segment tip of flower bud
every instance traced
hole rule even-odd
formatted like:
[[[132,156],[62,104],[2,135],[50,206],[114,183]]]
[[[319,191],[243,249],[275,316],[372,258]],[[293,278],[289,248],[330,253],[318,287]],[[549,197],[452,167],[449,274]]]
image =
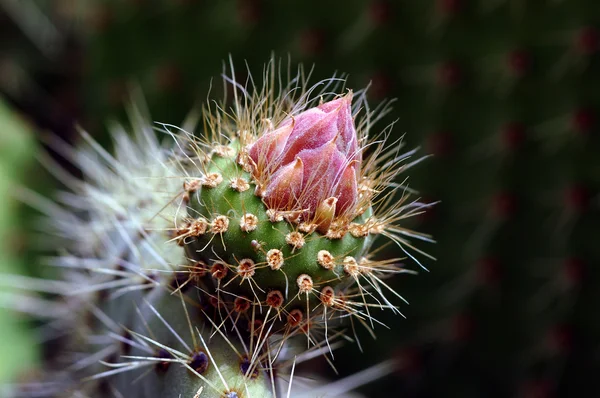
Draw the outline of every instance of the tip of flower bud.
[[[344,110],[341,108],[347,107],[347,109],[350,109],[353,97],[353,91],[348,89],[348,93],[342,96],[341,96],[334,100],[326,102],[324,102],[316,107],[326,112],[339,111]]]
[[[355,207],[358,195],[358,178],[361,160],[357,134],[352,115],[352,105],[353,93],[350,91],[344,95],[289,117],[260,137],[247,148],[248,156],[257,165],[253,173],[265,203],[269,209],[288,211],[302,211],[302,218],[297,222],[311,222],[322,233],[326,233],[335,217],[344,214]]]

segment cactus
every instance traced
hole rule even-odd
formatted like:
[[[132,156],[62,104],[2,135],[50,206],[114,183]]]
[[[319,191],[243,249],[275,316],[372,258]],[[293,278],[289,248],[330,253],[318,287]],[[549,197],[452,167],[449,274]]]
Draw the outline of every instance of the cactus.
[[[332,312],[341,311],[341,317],[369,310],[354,298],[347,302],[345,298],[367,295],[362,285],[373,286],[377,294],[383,294],[378,274],[395,270],[395,266],[368,260],[367,254],[374,236],[387,230],[393,234],[386,219],[371,210],[372,193],[380,189],[376,172],[382,172],[381,162],[367,162],[367,167],[361,169],[361,151],[357,144],[366,138],[366,131],[356,132],[353,125],[351,102],[354,95],[350,92],[344,96],[301,112],[294,108],[284,114],[260,115],[266,124],[258,137],[252,120],[249,125],[236,125],[237,135],[228,136],[208,153],[203,151],[200,156],[205,162],[197,165],[200,177],[185,182],[183,197],[188,206],[188,215],[194,215],[174,232],[197,268],[205,275],[202,281],[203,288],[215,302],[225,307],[227,313],[246,314],[249,321],[264,323],[273,321],[275,329],[295,334],[298,324],[310,324],[323,313],[321,323],[332,319]],[[384,208],[381,212],[391,219],[398,217],[402,206],[391,210]]]
[[[30,193],[23,198],[47,213],[62,252],[47,259],[50,264],[69,269],[64,280],[40,281],[14,276],[4,278],[2,282],[61,296],[59,300],[41,298],[40,305],[50,317],[49,328],[62,344],[47,366],[46,381],[17,389],[14,396],[64,395],[148,397],[189,396],[231,398],[285,396],[311,396],[324,391],[322,382],[313,383],[312,390],[302,390],[302,377],[294,374],[295,365],[313,356],[328,355],[344,340],[354,339],[345,332],[346,319],[374,333],[376,308],[399,313],[395,300],[403,298],[384,281],[387,276],[409,272],[400,258],[378,258],[372,244],[381,236],[396,244],[408,259],[424,253],[415,248],[410,240],[430,238],[406,228],[401,221],[421,211],[425,205],[409,198],[408,190],[396,177],[418,160],[407,161],[416,151],[402,153],[399,141],[389,151],[385,139],[390,129],[374,135],[370,129],[390,107],[369,110],[364,91],[343,90],[343,79],[333,77],[310,87],[303,69],[285,84],[279,76],[281,65],[272,59],[265,69],[263,86],[236,83],[234,71],[225,80],[233,84],[234,99],[204,108],[202,131],[194,135],[196,112],[180,127],[160,123],[159,127],[166,140],[158,140],[145,112],[132,106],[133,138],[119,126],[113,133],[115,152],[112,156],[83,131],[87,147],[75,150],[57,140],[52,147],[79,165],[85,180],[73,178],[55,165],[49,169],[73,191],[61,194],[58,205]],[[326,394],[339,394],[392,370],[394,364],[384,363],[372,370],[367,369],[355,380],[336,382]]]

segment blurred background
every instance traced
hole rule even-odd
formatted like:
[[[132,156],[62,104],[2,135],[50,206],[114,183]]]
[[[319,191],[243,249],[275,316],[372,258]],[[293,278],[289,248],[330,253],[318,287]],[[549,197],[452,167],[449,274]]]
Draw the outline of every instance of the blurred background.
[[[600,0],[352,0],[340,1],[194,0],[34,1],[0,0],[0,271],[38,275],[32,242],[26,238],[33,213],[10,199],[11,182],[25,183],[49,195],[54,186],[33,158],[43,147],[42,137],[51,133],[71,142],[77,141],[74,127],[77,122],[107,146],[106,121],[122,119],[131,84],[140,86],[155,121],[178,124],[192,107],[205,100],[212,80],[213,96],[220,97],[222,64],[231,55],[240,78],[247,67],[258,76],[271,54],[314,67],[314,82],[337,71],[349,74],[347,87],[358,89],[370,84],[369,97],[373,106],[387,98],[398,99],[387,122],[397,120],[393,137],[405,136],[407,148],[421,146],[421,154],[435,155],[411,171],[410,186],[418,190],[425,201],[442,201],[430,211],[409,222],[412,228],[434,235],[438,244],[419,244],[438,261],[423,260],[430,272],[394,279],[392,284],[411,304],[401,308],[407,319],[379,314],[391,329],[377,328],[377,340],[360,333],[364,354],[353,344],[336,353],[336,365],[343,376],[393,356],[400,363],[395,373],[361,389],[366,396],[433,397],[600,397],[600,169]],[[0,308],[0,383],[38,368],[41,356],[27,321]],[[333,372],[324,366],[322,372],[334,378]]]

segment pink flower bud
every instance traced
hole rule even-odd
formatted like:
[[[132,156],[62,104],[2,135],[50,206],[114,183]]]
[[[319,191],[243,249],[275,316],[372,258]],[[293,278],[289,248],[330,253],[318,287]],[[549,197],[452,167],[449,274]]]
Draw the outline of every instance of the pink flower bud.
[[[284,120],[272,131],[265,133],[249,147],[248,154],[255,165],[254,174],[263,188],[262,195],[268,208],[287,211],[302,211],[302,221],[313,222],[321,225],[321,230],[332,222],[331,215],[351,215],[357,202],[358,192],[357,177],[360,171],[361,155],[351,110],[352,92],[332,101],[323,103]],[[334,204],[325,210],[324,200]]]

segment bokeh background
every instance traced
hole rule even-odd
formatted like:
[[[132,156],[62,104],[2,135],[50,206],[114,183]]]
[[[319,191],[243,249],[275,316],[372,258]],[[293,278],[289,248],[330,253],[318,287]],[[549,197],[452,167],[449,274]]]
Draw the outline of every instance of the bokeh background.
[[[387,122],[396,121],[393,136],[403,137],[408,148],[421,146],[421,154],[435,155],[411,171],[410,183],[426,202],[441,201],[432,210],[410,221],[410,226],[434,236],[439,243],[419,245],[438,259],[434,262],[423,259],[430,272],[395,279],[392,285],[412,303],[401,308],[407,319],[380,314],[391,329],[377,328],[377,340],[361,333],[362,354],[352,345],[336,353],[336,365],[343,376],[393,356],[399,362],[395,373],[361,389],[366,396],[433,397],[600,397],[600,142],[598,118],[600,110],[600,0],[373,0],[319,1],[204,0],[24,1],[2,0],[0,6],[0,271],[37,275],[34,248],[27,236],[31,211],[18,207],[10,197],[12,180],[28,184],[49,195],[53,185],[33,159],[48,132],[75,143],[75,122],[106,144],[106,121],[121,118],[132,86],[141,88],[155,121],[178,124],[189,110],[206,98],[211,83],[215,97],[220,95],[220,76],[229,55],[241,76],[247,67],[257,75],[271,55],[314,66],[314,82],[340,71],[349,74],[347,87],[358,89],[370,84],[369,97],[374,105],[389,97],[397,100]],[[34,342],[31,326],[25,319],[0,309],[0,382],[40,367],[42,355]],[[322,373],[333,377],[333,371],[323,366]]]

